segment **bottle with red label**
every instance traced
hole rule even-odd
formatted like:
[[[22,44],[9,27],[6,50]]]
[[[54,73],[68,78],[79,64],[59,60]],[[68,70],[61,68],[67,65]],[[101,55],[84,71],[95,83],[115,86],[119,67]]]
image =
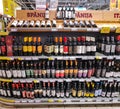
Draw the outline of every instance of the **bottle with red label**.
[[[21,92],[22,96],[21,94],[22,98],[26,98],[26,90],[25,83],[21,83]]]
[[[5,38],[3,36],[1,39],[1,54],[2,56],[6,56],[6,52],[7,54],[6,49]]]
[[[67,37],[65,37],[63,38],[64,46],[64,51],[63,49],[64,55],[68,55],[68,41]]]
[[[92,62],[90,61],[88,61],[88,77],[89,79],[92,75],[92,70],[93,72],[92,67]]]

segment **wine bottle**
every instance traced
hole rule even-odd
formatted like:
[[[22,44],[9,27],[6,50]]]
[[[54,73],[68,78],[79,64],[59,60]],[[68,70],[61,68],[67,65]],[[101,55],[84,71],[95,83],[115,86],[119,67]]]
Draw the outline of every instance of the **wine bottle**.
[[[46,25],[46,23],[43,19],[41,22],[41,27],[45,27]]]
[[[60,96],[60,83],[58,81],[56,84],[56,97],[59,98]]]
[[[73,60],[70,60],[70,64],[69,71],[69,77],[72,78],[73,76]]]
[[[52,25],[51,26],[51,21],[49,20],[47,20],[46,25],[46,27],[51,27]]]
[[[64,49],[63,47],[64,50],[63,51],[64,55],[68,55],[68,41],[67,37],[64,37],[64,41],[63,39],[64,43]]]
[[[81,59],[80,58],[79,62],[78,66],[79,64],[78,69],[78,78],[81,78],[83,75],[83,63]]]
[[[64,84],[65,83],[61,82],[60,87],[60,97],[63,98],[64,96]]]
[[[111,55],[115,55],[115,50],[116,46],[114,36],[111,36],[111,52],[110,50],[111,54]]]
[[[55,37],[54,40],[54,55],[58,55],[59,51],[58,38],[59,37]]]
[[[29,21],[27,20],[25,20],[23,24],[23,27],[28,27],[29,25]]]
[[[77,51],[77,41],[76,37],[73,37],[73,55],[76,55]]]
[[[73,50],[72,39],[70,36],[68,39],[69,43],[68,44],[68,54],[71,55],[73,54]]]
[[[43,95],[41,96],[46,97],[47,93],[46,82],[43,82],[43,86],[42,91],[43,89]]]
[[[60,78],[64,78],[65,74],[64,67],[64,62],[65,61],[61,60],[60,67]]]
[[[62,55],[63,55],[63,38],[61,36],[59,39],[59,54]]]
[[[82,95],[82,85],[80,81],[78,84],[77,97],[81,97]]]
[[[55,97],[56,93],[55,88],[55,82],[52,82],[51,93],[51,97]]]
[[[56,60],[56,66],[55,77],[58,78],[60,77],[60,73],[59,62],[60,61]]]
[[[65,95],[68,99],[70,97],[71,89],[71,83],[70,82],[66,82],[66,86],[65,90],[66,88]]]
[[[37,53],[38,57],[40,55],[42,55],[43,50],[42,46],[41,39],[42,38],[38,37],[37,44]]]
[[[28,55],[31,56],[32,56],[32,37],[29,37],[28,40],[28,47],[27,45],[28,49],[27,47],[28,51]]]
[[[46,93],[47,97],[51,97],[50,88],[50,82],[48,80],[47,87]]]
[[[120,35],[116,37],[116,55],[120,55]]]
[[[28,49],[27,42],[28,44],[27,40],[28,42],[28,37],[24,37],[23,48],[23,55],[26,56],[27,56],[28,52]]]
[[[18,25],[14,24],[17,26],[14,26],[14,27],[18,26],[16,27],[22,27],[22,26],[24,22],[23,20],[18,20],[20,21],[16,24]]]
[[[22,78],[26,78],[25,65],[24,63],[26,62],[23,60],[22,59],[21,66],[21,76]]]
[[[72,89],[72,97],[76,97],[77,93],[77,83],[75,82],[73,82]]]
[[[38,67],[38,62],[37,61],[38,60],[34,61],[33,68],[34,77],[37,78],[38,78],[38,72],[39,74]]]
[[[11,27],[16,27],[18,23],[18,20],[14,20],[11,25]]]
[[[37,42],[37,38],[35,37],[33,37],[32,48],[32,55],[36,56],[37,54],[37,44],[36,46]]]
[[[51,77],[50,68],[50,61],[48,59],[46,69],[46,74],[47,78],[50,78]]]
[[[38,20],[36,20],[35,25],[35,27],[40,27],[41,25],[40,26],[40,21]]]
[[[52,66],[50,70],[52,71],[50,71],[51,73],[51,77],[54,78],[55,78],[55,71],[56,73],[55,68],[55,64],[53,59],[52,61]]]
[[[73,75],[74,78],[77,78],[78,74],[78,63],[76,59],[74,62]]]
[[[88,21],[90,22],[91,26],[96,28],[97,26],[93,20]]]
[[[42,77],[45,78],[46,78],[46,73],[47,75],[46,68],[46,62],[47,61],[43,60],[42,65]]]
[[[68,61],[67,59],[65,62],[65,72],[64,70],[65,74],[65,78],[68,78],[69,74]]]
[[[50,9],[46,8],[45,15],[45,19],[49,19],[49,10]]]
[[[35,22],[33,21],[35,20],[31,20],[29,23],[29,27],[34,27]]]
[[[84,78],[86,78],[88,74],[88,70],[87,63],[85,60],[84,64],[83,75]]]
[[[56,27],[57,23],[56,25],[56,20],[52,20],[52,27]]]

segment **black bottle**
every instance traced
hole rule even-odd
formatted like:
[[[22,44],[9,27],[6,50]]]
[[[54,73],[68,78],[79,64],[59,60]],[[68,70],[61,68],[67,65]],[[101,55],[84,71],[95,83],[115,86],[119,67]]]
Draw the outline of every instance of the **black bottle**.
[[[59,98],[60,96],[60,83],[58,81],[56,84],[56,97]]]
[[[110,41],[110,37],[108,36],[106,36],[105,45],[105,55],[110,55],[110,48],[111,46]]]
[[[60,97],[63,98],[64,96],[64,84],[65,83],[61,82],[60,87]]]
[[[51,93],[51,97],[55,97],[56,93],[55,88],[55,82],[52,82]]]
[[[11,97],[12,96],[11,91],[10,83],[6,83],[6,87],[7,97]]]
[[[17,98],[21,99],[19,98],[21,98],[21,94],[20,89],[18,83],[16,85],[16,94]]]
[[[115,37],[113,36],[111,36],[111,55],[115,55],[116,44],[115,43]]]
[[[37,97],[38,99],[39,95],[38,83],[35,83],[34,86],[34,95],[36,99]]]
[[[102,91],[102,97],[106,97],[107,93],[107,88],[108,82],[106,81],[103,82]]]
[[[73,37],[73,55],[76,55],[77,53],[77,41],[76,37]]]
[[[55,64],[53,59],[52,61],[52,65],[50,71],[52,79],[53,78],[55,78]]]
[[[80,81],[78,84],[77,97],[82,97],[82,83]]]
[[[22,52],[23,44],[22,37],[20,35],[19,39],[18,48],[18,55],[21,56],[23,55],[23,50]]]
[[[51,77],[50,68],[50,61],[48,59],[46,69],[46,74],[47,78],[50,78]]]
[[[45,97],[46,97],[47,93],[46,90],[47,92],[46,83],[47,82],[43,82],[43,87],[42,88],[43,92],[42,96]]]
[[[33,65],[33,69],[34,77],[37,78],[38,78],[39,71],[38,68],[38,64],[37,59],[35,62],[35,59]]]
[[[18,47],[17,38],[15,37],[13,41],[13,54],[14,56],[18,56]]]
[[[68,39],[69,43],[68,44],[68,54],[71,55],[73,54],[73,50],[72,39],[70,36]]]
[[[46,68],[46,62],[45,59],[42,63],[42,77],[45,78],[46,78],[46,73],[47,75]]]
[[[77,83],[75,82],[73,82],[72,89],[72,97],[76,97],[77,95]]]
[[[70,82],[66,82],[65,95],[68,99],[69,98],[71,93],[71,83]]]
[[[98,79],[101,75],[101,69],[102,71],[101,66],[101,60],[96,60],[96,70],[95,74]]]
[[[50,82],[48,82],[47,85],[47,90],[46,91],[47,97],[51,97],[51,93],[50,89],[51,91],[50,86]]]
[[[106,73],[107,61],[107,59],[105,58],[102,59],[103,63],[102,61],[102,66],[101,77],[105,77]]]
[[[43,83],[39,82],[38,90],[39,94],[39,98],[42,98],[43,94],[43,88],[44,87],[44,95],[46,95],[45,92],[46,94],[45,87],[46,86],[43,86],[42,88],[42,84]]]

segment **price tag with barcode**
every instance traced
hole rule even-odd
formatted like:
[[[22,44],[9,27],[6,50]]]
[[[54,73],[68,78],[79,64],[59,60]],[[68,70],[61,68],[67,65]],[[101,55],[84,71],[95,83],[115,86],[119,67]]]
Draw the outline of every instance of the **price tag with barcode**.
[[[102,33],[110,33],[110,27],[102,27],[101,32]]]

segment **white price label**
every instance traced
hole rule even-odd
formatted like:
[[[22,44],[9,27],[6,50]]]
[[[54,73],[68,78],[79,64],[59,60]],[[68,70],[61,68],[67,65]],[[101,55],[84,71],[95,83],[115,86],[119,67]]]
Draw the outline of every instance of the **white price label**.
[[[16,28],[12,28],[11,30],[12,32],[16,32],[18,30]]]
[[[58,31],[58,29],[56,28],[52,28],[51,31]]]
[[[91,28],[87,28],[88,33],[89,31],[93,31],[93,29]]]
[[[78,31],[78,28],[71,28],[71,31]]]
[[[93,32],[99,32],[101,30],[98,28],[93,28]]]

